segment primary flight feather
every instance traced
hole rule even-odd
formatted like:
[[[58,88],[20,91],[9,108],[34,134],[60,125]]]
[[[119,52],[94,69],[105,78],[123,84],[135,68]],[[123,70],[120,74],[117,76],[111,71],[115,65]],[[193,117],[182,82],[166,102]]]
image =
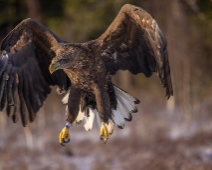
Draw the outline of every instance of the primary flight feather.
[[[158,25],[151,15],[141,8],[132,5],[126,4],[121,9],[117,16],[105,32],[97,39],[88,42],[72,44],[62,40],[46,27],[32,19],[25,19],[12,30],[4,39],[1,44],[2,56],[0,62],[0,111],[6,110],[8,116],[12,116],[13,122],[17,122],[20,116],[24,127],[28,121],[33,122],[37,113],[42,106],[47,96],[51,91],[50,86],[58,86],[61,92],[67,92],[62,102],[67,105],[67,124],[60,134],[59,139],[61,144],[68,142],[70,138],[68,130],[71,124],[78,124],[84,121],[84,128],[91,131],[95,117],[100,127],[100,132],[101,138],[105,141],[108,139],[109,135],[113,133],[114,125],[124,129],[124,120],[130,121],[132,118],[131,112],[137,112],[135,105],[140,101],[111,83],[111,75],[115,74],[118,70],[128,70],[133,74],[143,73],[147,77],[151,76],[153,72],[157,72],[162,85],[165,89],[167,98],[173,95],[172,85],[165,38]]]

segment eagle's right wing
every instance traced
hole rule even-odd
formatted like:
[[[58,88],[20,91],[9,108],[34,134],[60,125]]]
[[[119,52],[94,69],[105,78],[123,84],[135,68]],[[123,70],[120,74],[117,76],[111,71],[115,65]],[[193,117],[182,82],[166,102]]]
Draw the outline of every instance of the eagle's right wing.
[[[113,75],[119,70],[129,70],[133,74],[143,73],[147,77],[151,76],[153,72],[157,72],[160,79],[162,85],[165,89],[167,98],[174,94],[173,93],[169,63],[168,61],[167,46],[166,40],[164,36],[157,23],[150,14],[141,8],[135,6],[133,5],[127,4],[123,6],[114,20],[108,28],[96,41],[100,48],[101,56],[105,63],[107,69],[109,73]]]
[[[28,119],[32,122],[34,120],[35,116],[38,111],[42,106],[47,96],[51,91],[50,85],[57,85],[62,90],[67,90],[70,85],[71,85],[70,81],[62,69],[57,71],[51,75],[48,69],[52,59],[56,56],[54,48],[57,47],[58,43],[64,43],[55,34],[45,27],[39,23],[32,19],[26,19],[14,28],[5,38],[2,42],[1,47],[2,52],[3,50],[2,56],[0,60],[0,111],[6,110],[8,116],[12,116],[13,121],[17,122],[19,118],[19,112],[22,120],[23,126],[26,126]]]

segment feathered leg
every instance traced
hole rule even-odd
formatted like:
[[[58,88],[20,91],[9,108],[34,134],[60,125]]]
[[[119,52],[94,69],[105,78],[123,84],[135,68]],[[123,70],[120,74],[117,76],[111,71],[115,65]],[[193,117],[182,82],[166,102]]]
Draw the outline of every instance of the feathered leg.
[[[73,86],[72,85],[70,92],[68,102],[68,117],[66,121],[70,123],[71,125],[74,122],[77,116],[79,111],[79,107],[80,103],[81,93],[80,89],[78,89]]]
[[[72,124],[75,120],[78,115],[80,102],[81,95],[81,91],[73,86],[72,86],[70,90],[70,92],[68,102],[68,117],[66,121],[68,122],[65,127],[64,127],[59,135],[59,141],[61,144],[62,146],[64,143],[68,143],[70,140],[70,134],[69,132],[70,124]]]
[[[107,128],[108,122],[109,124],[109,119],[111,119],[111,114],[110,99],[107,90],[107,85],[101,86],[101,84],[95,84],[93,89],[94,91],[96,102],[97,110],[98,110],[101,122],[100,134],[101,140],[102,138],[105,142],[109,137],[109,133]]]

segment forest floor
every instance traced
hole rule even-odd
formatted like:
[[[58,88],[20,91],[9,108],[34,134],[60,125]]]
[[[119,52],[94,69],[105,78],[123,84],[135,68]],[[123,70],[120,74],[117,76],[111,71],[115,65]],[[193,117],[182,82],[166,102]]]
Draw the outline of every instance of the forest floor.
[[[96,125],[92,131],[86,132],[81,125],[76,127],[71,127],[71,141],[63,147],[58,142],[58,135],[64,124],[65,116],[56,115],[39,113],[35,122],[22,129],[21,122],[14,124],[6,117],[7,123],[3,126],[1,122],[0,145],[0,170],[9,170],[13,169],[20,170],[69,170],[67,169],[76,170],[130,170],[128,169],[138,170],[212,170],[212,118],[209,112],[195,115],[186,120],[183,114],[176,111],[168,111],[163,107],[158,106],[150,107],[140,104],[138,113],[133,114],[133,122],[126,122],[124,130],[116,128],[114,133],[107,142],[106,144],[99,140],[99,130]]]

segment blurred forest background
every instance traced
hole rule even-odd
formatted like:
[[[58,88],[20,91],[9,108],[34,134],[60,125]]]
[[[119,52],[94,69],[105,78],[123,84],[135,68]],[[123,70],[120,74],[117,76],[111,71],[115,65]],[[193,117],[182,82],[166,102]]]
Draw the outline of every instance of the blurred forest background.
[[[52,30],[62,39],[69,42],[84,42],[98,37],[103,33],[115,17],[123,4],[130,3],[141,7],[153,15],[167,38],[174,96],[166,101],[164,90],[161,86],[158,77],[154,75],[148,79],[142,75],[133,76],[126,72],[119,72],[113,79],[116,84],[140,99],[139,113],[135,114],[133,123],[128,123],[123,131],[118,129],[105,145],[98,141],[98,128],[88,133],[82,131],[82,127],[73,128],[71,142],[65,147],[61,148],[57,142],[59,132],[65,122],[64,107],[60,104],[61,97],[54,92],[50,96],[45,105],[38,114],[36,121],[23,129],[20,122],[15,126],[5,114],[0,114],[0,169],[83,169],[146,169],[150,170],[159,169],[212,169],[212,163],[212,78],[212,0],[54,0],[0,0],[0,41],[23,19],[30,17],[35,19]]]

